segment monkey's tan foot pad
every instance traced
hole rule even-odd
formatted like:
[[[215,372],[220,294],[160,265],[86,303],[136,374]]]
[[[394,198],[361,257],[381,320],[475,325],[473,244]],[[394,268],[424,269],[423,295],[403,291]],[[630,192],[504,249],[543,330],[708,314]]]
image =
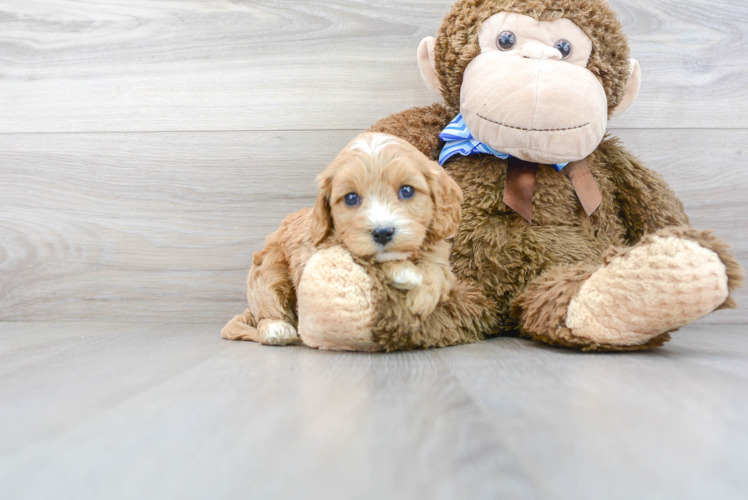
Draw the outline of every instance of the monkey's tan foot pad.
[[[728,295],[728,280],[726,267],[715,252],[700,245],[694,241],[674,236],[656,236],[645,237],[641,243],[614,256],[601,268],[591,275],[569,305],[565,323],[575,336],[586,338],[596,343],[614,346],[632,346],[644,344],[657,335],[674,330],[711,312],[724,303]]]
[[[373,351],[382,350],[380,345],[372,341],[372,329],[375,313],[375,306],[373,302],[373,288],[371,279],[361,266],[355,263],[348,251],[341,247],[333,247],[318,251],[307,263],[297,290],[299,323],[299,334],[303,342],[308,346],[321,349],[363,351]]]
[[[286,345],[298,342],[299,338],[295,328],[290,324],[281,320],[273,320],[265,319],[260,321],[257,328],[260,341],[262,344],[273,345]]]

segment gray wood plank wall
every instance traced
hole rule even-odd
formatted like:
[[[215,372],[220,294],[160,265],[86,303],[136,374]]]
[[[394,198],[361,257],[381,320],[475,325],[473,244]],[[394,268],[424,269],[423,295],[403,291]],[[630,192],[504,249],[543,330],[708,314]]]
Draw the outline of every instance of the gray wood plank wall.
[[[245,276],[252,254],[286,214],[313,203],[315,177],[352,136],[387,114],[436,100],[421,84],[414,53],[421,38],[434,33],[452,0],[171,2],[158,0],[82,1],[4,0],[0,5],[0,320],[163,320],[184,322],[226,319],[243,308]],[[748,161],[744,149],[748,143],[748,7],[744,0],[619,0],[610,2],[620,14],[645,77],[639,99],[625,114],[611,122],[611,132],[669,181],[684,201],[695,226],[713,228],[732,243],[744,265],[748,265]],[[746,307],[709,316],[707,322],[745,323],[748,316]],[[739,293],[740,302],[748,303],[748,293]]]

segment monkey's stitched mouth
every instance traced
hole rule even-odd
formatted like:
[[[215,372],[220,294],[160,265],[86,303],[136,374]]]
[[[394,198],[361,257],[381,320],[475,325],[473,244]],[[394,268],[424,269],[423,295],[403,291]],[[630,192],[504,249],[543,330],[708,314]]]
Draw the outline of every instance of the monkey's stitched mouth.
[[[553,132],[574,130],[583,128],[591,124],[589,122],[584,124],[572,127],[551,129],[532,129],[520,127],[504,124],[477,114],[477,116],[487,121],[498,125],[504,127],[523,131],[532,132]]]

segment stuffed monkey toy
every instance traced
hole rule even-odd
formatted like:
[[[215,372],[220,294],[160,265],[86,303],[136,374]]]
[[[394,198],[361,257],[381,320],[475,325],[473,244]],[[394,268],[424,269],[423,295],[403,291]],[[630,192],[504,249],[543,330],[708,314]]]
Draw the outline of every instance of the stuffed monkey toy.
[[[451,345],[516,331],[538,341],[590,351],[623,351],[648,349],[662,345],[680,327],[717,309],[736,307],[730,293],[743,283],[743,271],[725,243],[710,232],[690,227],[682,204],[660,176],[644,166],[605,131],[608,119],[624,111],[638,94],[641,73],[638,62],[630,58],[627,40],[617,16],[605,0],[457,0],[435,37],[423,40],[416,55],[425,85],[441,95],[445,103],[410,109],[381,120],[369,130],[403,137],[434,161],[438,160],[464,191],[463,217],[453,243],[451,262],[458,281],[451,296],[425,319],[410,314],[394,291],[378,284],[376,270],[361,263],[354,268],[337,265],[332,251],[322,251],[310,261],[302,278],[299,306],[299,335],[321,335],[351,327],[351,335],[388,350]],[[340,294],[341,307],[353,302],[367,304],[354,323],[316,314],[315,290],[334,292],[337,282],[358,282],[357,292]]]

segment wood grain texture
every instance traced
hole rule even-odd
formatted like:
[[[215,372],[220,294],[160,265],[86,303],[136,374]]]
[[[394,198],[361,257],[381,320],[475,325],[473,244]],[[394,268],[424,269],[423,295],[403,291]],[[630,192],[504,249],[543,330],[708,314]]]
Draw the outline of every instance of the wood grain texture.
[[[738,500],[748,496],[744,465],[748,460],[748,336],[744,326],[691,326],[678,333],[670,344],[658,351],[621,355],[582,354],[509,338],[438,350],[385,354],[329,353],[298,346],[277,348],[219,339],[219,325],[0,323],[0,497],[17,500],[48,499],[221,498],[400,499],[519,499],[576,500],[581,498],[694,499]]]
[[[59,318],[115,318],[122,320],[163,315],[171,320],[224,317],[242,304],[242,287],[252,254],[288,214],[310,204],[316,194],[315,177],[355,134],[348,132],[299,133],[213,133],[49,135],[0,135],[0,196],[6,209],[0,212],[0,268],[4,273],[0,285],[0,318],[24,320]]]
[[[391,113],[435,99],[422,84],[415,60],[415,50],[423,36],[433,35],[453,0],[318,1],[173,2],[164,0],[84,1],[62,0],[5,0],[0,7],[0,132],[54,132],[360,129]],[[614,124],[619,128],[748,128],[748,53],[743,49],[748,32],[748,3],[737,0],[611,0],[630,36],[633,56],[640,60],[645,77],[638,102]]]
[[[146,133],[112,134],[0,134],[0,319],[14,321],[115,319],[120,321],[163,320],[186,322],[227,319],[245,308],[245,277],[254,251],[261,250],[264,238],[275,230],[284,216],[314,202],[316,177],[357,131],[318,132]],[[695,226],[714,229],[731,243],[744,265],[748,264],[748,198],[748,172],[743,145],[748,144],[748,131],[654,130],[617,130],[626,145],[668,180],[685,203]],[[722,311],[705,319],[710,322],[746,322],[748,314],[746,307],[733,311]],[[748,305],[748,294],[740,292],[739,301]]]

